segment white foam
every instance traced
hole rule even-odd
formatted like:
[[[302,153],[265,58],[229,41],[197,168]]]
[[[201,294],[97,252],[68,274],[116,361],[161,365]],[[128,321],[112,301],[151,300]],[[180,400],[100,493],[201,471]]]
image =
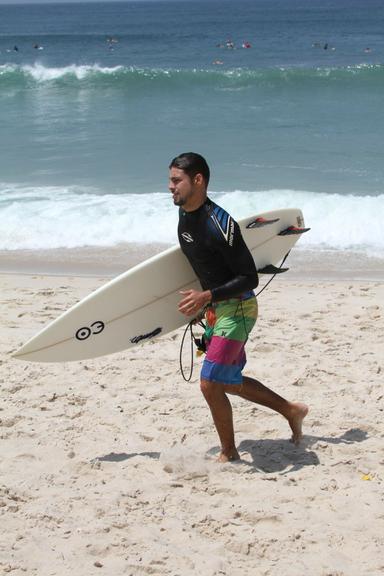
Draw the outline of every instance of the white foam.
[[[92,65],[71,65],[59,68],[51,67],[48,68],[36,62],[34,65],[26,65],[22,67],[23,71],[31,76],[35,81],[42,82],[56,80],[69,75],[76,77],[79,81],[94,73],[112,74],[117,72],[123,68],[121,66],[111,67],[102,67],[96,64]]]
[[[384,214],[384,194],[373,196],[363,196],[319,193],[288,190],[271,190],[260,192],[244,192],[238,191],[223,195],[220,200],[223,205],[238,218],[246,216],[250,213],[293,207],[299,208],[303,211],[306,226],[310,227],[311,231],[300,239],[299,247],[317,249],[356,250],[374,256],[384,256],[384,228],[380,219],[380,215]]]
[[[0,241],[0,249],[31,249],[70,248],[89,246],[112,246],[124,242],[150,243],[155,242],[176,242],[176,233],[177,211],[169,208],[170,195],[160,194],[143,195],[133,194],[98,194],[87,189],[54,187],[36,188],[23,188],[17,187],[3,192],[0,196],[0,216],[4,224]]]
[[[107,67],[103,67],[97,64],[89,65],[76,65],[76,64],[60,67],[47,67],[37,62],[32,65],[27,65],[17,66],[13,64],[5,64],[0,66],[0,76],[17,72],[20,72],[26,76],[40,83],[54,81],[69,76],[76,78],[77,80],[81,80],[95,74],[114,74],[125,69],[121,66]]]
[[[2,224],[2,233],[0,239],[0,248],[9,250],[24,249],[74,248],[88,246],[112,246],[122,243],[177,243],[176,234],[178,211],[174,206],[169,193],[135,194],[104,194],[98,189],[73,187],[31,187],[0,184],[0,216]],[[225,208],[237,219],[253,214],[279,208],[300,207],[304,213],[306,225],[312,230],[300,239],[299,248],[316,249],[354,250],[375,256],[384,256],[384,230],[380,218],[384,211],[384,194],[373,196],[359,196],[287,190],[241,191],[210,193],[211,197]]]

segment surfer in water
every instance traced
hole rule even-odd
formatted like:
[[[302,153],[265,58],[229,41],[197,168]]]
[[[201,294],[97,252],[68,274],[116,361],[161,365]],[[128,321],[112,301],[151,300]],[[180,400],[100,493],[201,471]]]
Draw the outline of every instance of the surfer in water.
[[[197,153],[182,153],[173,159],[169,167],[169,189],[172,194],[174,204],[179,207],[178,235],[181,248],[199,279],[202,290],[182,290],[178,310],[189,317],[197,316],[201,310],[205,310],[206,328],[204,338],[206,345],[206,353],[201,372],[201,390],[209,406],[221,444],[220,463],[240,459],[235,443],[232,409],[228,395],[235,395],[272,409],[286,418],[292,431],[292,441],[298,445],[302,436],[302,422],[308,412],[308,407],[302,403],[288,401],[255,379],[241,374],[246,362],[245,344],[257,318],[257,302],[253,290],[258,284],[258,275],[252,256],[243,239],[239,226],[227,212],[208,198],[207,191],[210,175],[210,170],[204,158]]]

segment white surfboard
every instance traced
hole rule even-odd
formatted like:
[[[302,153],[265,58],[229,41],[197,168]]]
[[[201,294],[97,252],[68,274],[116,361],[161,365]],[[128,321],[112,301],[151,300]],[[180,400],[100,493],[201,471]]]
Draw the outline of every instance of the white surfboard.
[[[180,290],[191,288],[199,289],[200,285],[190,265],[178,246],[174,246],[136,266],[107,283],[83,299],[51,323],[31,339],[14,354],[16,358],[29,361],[50,362],[72,361],[92,358],[123,350],[167,333],[187,323],[188,319],[178,311],[178,303],[181,299]],[[239,221],[244,239],[252,254],[259,272],[269,271],[266,267],[278,264],[295,244],[301,233],[305,231],[302,212],[297,209],[284,209],[252,216]]]

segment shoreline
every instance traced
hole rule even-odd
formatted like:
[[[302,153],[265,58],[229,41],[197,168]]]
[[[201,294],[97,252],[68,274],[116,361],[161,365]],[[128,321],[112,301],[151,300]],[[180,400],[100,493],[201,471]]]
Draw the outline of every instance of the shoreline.
[[[99,277],[112,278],[170,247],[170,244],[141,244],[137,243],[107,247],[90,247],[71,249],[31,250],[0,251],[0,274],[84,277]],[[331,251],[322,251],[299,249],[294,249],[286,262],[289,271],[281,276],[284,280],[293,281],[309,281],[316,280],[333,281],[338,280],[384,282],[384,258],[369,257],[357,252]],[[264,279],[269,280],[269,276]]]

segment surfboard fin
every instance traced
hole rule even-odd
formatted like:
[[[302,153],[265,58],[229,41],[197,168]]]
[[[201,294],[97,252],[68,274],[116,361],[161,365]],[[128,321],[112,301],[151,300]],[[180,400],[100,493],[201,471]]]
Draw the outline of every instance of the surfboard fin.
[[[289,270],[289,268],[283,268],[277,267],[271,264],[270,264],[259,270],[258,271],[259,274],[267,274],[271,275],[278,274],[285,272]]]
[[[246,229],[260,228],[277,222],[281,219],[278,218],[269,220],[262,217],[259,217],[247,224]]]
[[[306,232],[310,230],[310,228],[301,228],[293,226],[291,226],[282,231],[277,235],[281,236],[294,235],[298,235]]]

